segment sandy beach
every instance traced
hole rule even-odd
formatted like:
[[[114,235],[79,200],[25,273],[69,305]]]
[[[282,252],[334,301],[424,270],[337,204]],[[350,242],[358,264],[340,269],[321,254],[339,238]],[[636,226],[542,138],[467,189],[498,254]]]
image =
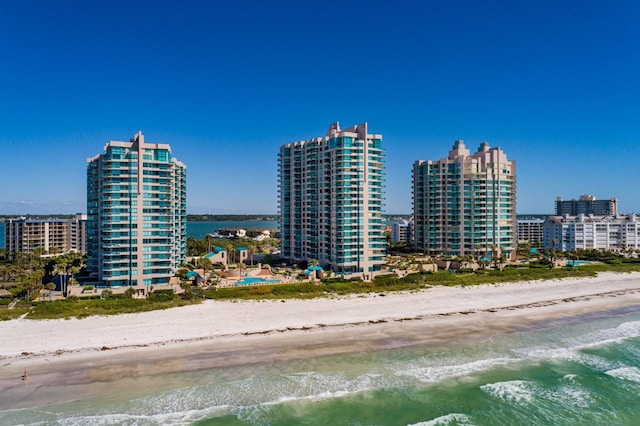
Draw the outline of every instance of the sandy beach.
[[[434,287],[420,292],[376,294],[328,299],[274,301],[207,301],[202,304],[161,311],[81,319],[35,321],[24,319],[0,322],[0,406],[4,408],[60,401],[62,397],[48,391],[65,385],[65,399],[87,391],[89,385],[96,393],[96,383],[102,384],[104,393],[114,382],[156,375],[228,366],[309,358],[335,354],[395,348],[432,342],[444,343],[456,339],[472,339],[542,326],[546,323],[593,313],[640,307],[640,273],[621,274],[603,273],[594,278],[528,282],[465,287]],[[29,390],[19,380],[25,368],[29,370]]]

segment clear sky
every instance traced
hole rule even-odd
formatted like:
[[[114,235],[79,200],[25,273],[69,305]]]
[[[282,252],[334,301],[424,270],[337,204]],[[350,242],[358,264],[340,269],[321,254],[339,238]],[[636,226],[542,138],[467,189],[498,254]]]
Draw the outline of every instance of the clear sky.
[[[588,193],[600,198],[618,197],[621,212],[640,211],[640,129],[640,2],[635,0],[603,1],[336,1],[137,1],[0,0],[0,214],[72,213],[86,211],[86,159],[102,152],[108,140],[127,140],[141,129],[147,141],[171,144],[173,155],[188,165],[188,213],[277,213],[277,155],[280,145],[323,135],[331,122],[340,121],[343,128],[366,121],[372,133],[381,133],[386,154],[386,213],[411,213],[411,173],[413,161],[445,158],[455,139],[462,139],[473,152],[483,140],[502,148],[517,165],[518,213],[552,213],[557,195],[569,200]]]

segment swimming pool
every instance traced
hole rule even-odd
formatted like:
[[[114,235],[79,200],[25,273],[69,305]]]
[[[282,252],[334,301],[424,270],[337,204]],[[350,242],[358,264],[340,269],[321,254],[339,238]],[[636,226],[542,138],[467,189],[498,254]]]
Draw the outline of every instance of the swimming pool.
[[[280,281],[278,280],[273,280],[265,279],[250,277],[245,277],[235,283],[236,286],[244,286],[260,284],[271,284],[280,283]]]
[[[592,263],[590,261],[586,261],[572,260],[574,261],[569,261],[564,265],[567,266],[575,266],[588,265]]]

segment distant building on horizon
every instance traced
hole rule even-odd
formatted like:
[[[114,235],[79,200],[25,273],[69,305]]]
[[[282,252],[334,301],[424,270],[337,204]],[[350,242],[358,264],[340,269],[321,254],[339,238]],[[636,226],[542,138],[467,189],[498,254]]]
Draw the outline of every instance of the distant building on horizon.
[[[608,199],[598,200],[592,195],[581,195],[578,200],[574,199],[568,200],[563,200],[561,197],[557,197],[555,203],[555,214],[558,216],[566,215],[573,216],[583,214],[587,215],[592,214],[598,216],[605,216],[609,215],[614,216],[618,214],[617,198],[612,198]]]
[[[38,247],[48,254],[74,252],[86,254],[86,241],[87,215],[77,214],[73,219],[30,219],[23,217],[5,220],[5,249],[7,253],[31,253]]]
[[[385,225],[382,218],[384,186],[382,135],[368,133],[367,122],[342,130],[337,122],[330,126],[325,136],[282,145],[278,155],[281,255],[292,261],[317,259],[321,266],[346,275],[360,276],[365,280],[371,280],[384,264],[386,252]]]
[[[413,168],[413,192],[414,244],[416,249],[428,254],[471,255],[477,258],[503,255],[510,259],[514,257],[517,245],[516,200],[516,166],[500,148],[490,148],[486,142],[481,143],[477,152],[471,154],[462,140],[457,140],[447,157],[439,160],[415,161]]]
[[[87,237],[88,271],[100,286],[129,286],[148,291],[149,286],[166,284],[186,258],[186,165],[172,157],[170,145],[145,142],[142,132],[138,132],[129,142],[111,141],[106,144],[103,153],[87,160]]]
[[[634,214],[613,216],[600,216],[579,214],[574,216],[554,216],[548,217],[544,224],[543,247],[565,252],[581,249],[586,250],[592,249],[611,250],[640,249],[640,218]]]
[[[410,242],[414,239],[412,237],[413,225],[412,221],[404,219],[394,221],[391,225],[391,240],[393,243],[406,242]]]

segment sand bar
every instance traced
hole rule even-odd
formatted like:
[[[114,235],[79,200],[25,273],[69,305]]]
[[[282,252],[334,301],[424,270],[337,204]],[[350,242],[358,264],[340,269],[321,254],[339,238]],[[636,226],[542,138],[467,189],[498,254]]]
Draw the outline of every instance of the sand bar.
[[[60,398],[48,394],[45,389],[62,385],[76,387],[78,393],[83,392],[82,386],[144,376],[262,362],[383,349],[504,333],[536,325],[546,321],[623,308],[640,307],[640,273],[617,274],[603,273],[594,278],[585,278],[461,287],[434,287],[420,292],[376,294],[327,299],[272,301],[207,301],[202,304],[160,311],[81,319],[36,321],[24,319],[0,322],[0,387],[4,388],[1,406],[14,407],[24,400],[24,391],[17,383],[24,368],[30,369],[29,382],[40,382],[29,396],[29,404],[57,402]]]

